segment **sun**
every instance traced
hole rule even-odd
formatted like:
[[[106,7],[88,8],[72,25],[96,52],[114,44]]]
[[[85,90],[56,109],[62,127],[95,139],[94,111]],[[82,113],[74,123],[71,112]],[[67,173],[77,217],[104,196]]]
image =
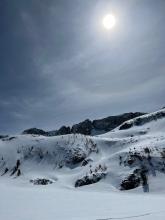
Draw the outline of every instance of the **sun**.
[[[108,14],[104,16],[102,20],[103,27],[108,30],[109,30],[115,27],[116,23],[116,19],[114,15],[112,14]]]

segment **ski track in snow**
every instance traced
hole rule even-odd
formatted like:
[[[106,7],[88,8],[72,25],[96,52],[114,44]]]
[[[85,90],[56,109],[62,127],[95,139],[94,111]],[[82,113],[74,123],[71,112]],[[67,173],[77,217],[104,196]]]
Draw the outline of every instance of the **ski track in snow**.
[[[119,217],[115,217],[101,218],[95,220],[104,220],[119,219],[129,219],[138,218],[142,217],[156,214],[161,213],[165,213],[165,211],[160,211],[158,212],[150,212],[142,214],[136,215],[127,216]]]
[[[144,214],[132,216],[120,217],[113,217],[101,219],[96,219],[99,220],[105,220],[118,219],[128,219],[137,218],[150,215],[153,213],[146,213]]]

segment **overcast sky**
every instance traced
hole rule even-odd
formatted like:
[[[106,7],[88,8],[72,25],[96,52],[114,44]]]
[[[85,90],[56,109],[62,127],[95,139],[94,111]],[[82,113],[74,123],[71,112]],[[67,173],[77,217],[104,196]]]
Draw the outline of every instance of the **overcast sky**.
[[[49,130],[65,125],[71,125],[87,118],[93,119],[130,111],[151,111],[156,110],[165,105],[165,0],[159,0],[40,0],[0,0],[0,133],[19,132],[30,127],[37,127]],[[102,25],[102,16],[112,12],[116,16],[117,24],[113,30],[107,32]]]

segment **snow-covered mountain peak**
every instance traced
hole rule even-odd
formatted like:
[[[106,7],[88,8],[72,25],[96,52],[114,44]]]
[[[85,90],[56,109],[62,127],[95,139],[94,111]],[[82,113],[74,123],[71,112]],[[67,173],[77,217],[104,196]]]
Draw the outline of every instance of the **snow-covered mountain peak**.
[[[146,124],[151,123],[160,119],[165,118],[165,109],[161,109],[161,110],[148,114],[143,115],[135,118],[133,119],[131,119],[121,124],[118,129],[121,130],[129,129],[130,128],[134,126],[142,126]]]
[[[73,187],[95,184],[96,188],[98,184],[105,185],[110,188],[114,188],[117,190],[126,190],[130,189],[143,191],[165,191],[163,183],[164,179],[165,169],[165,109],[135,118],[125,122],[123,124],[112,131],[100,136],[89,136],[78,134],[73,134],[51,137],[39,135],[35,135],[27,134],[12,136],[1,137],[0,142],[0,170],[1,178],[16,178],[31,184],[45,184],[49,183],[60,184]],[[156,178],[159,183],[159,187],[154,184]]]

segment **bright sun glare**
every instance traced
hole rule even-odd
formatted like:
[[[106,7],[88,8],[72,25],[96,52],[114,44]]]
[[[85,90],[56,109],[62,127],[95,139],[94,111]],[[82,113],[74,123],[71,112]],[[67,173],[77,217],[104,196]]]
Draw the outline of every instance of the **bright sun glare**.
[[[112,14],[108,14],[104,16],[102,22],[103,25],[105,29],[109,30],[113,28],[116,24],[116,19],[114,15]]]

